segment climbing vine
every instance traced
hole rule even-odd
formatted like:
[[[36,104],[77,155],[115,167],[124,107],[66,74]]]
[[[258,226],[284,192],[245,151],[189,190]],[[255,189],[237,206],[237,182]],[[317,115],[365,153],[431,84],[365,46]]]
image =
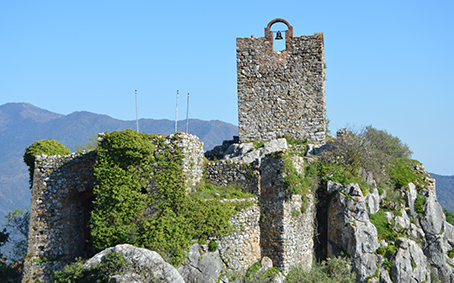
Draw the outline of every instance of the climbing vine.
[[[183,156],[179,150],[172,146],[168,139],[161,135],[143,134],[130,130],[105,134],[98,150],[98,158],[95,165],[95,185],[94,192],[96,196],[90,224],[94,250],[98,251],[117,244],[128,243],[147,248],[160,253],[164,259],[174,265],[178,265],[184,260],[186,251],[193,240],[206,240],[211,237],[224,236],[232,231],[229,221],[235,212],[236,203],[224,202],[217,200],[197,200],[192,198],[187,194],[181,164]]]

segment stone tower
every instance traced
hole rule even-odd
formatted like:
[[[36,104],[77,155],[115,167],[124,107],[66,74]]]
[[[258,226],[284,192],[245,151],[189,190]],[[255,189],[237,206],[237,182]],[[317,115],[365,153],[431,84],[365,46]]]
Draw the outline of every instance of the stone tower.
[[[325,96],[325,82],[324,44],[323,33],[316,33],[311,36],[293,36],[293,28],[286,20],[277,18],[271,21],[265,29],[265,36],[258,38],[237,38],[237,70],[238,92],[239,137],[241,142],[274,139],[285,135],[298,140],[306,140],[319,144],[324,144],[326,131]],[[285,33],[285,43],[286,49],[282,51],[273,51],[273,31],[270,30],[271,26],[278,22],[286,24],[288,29]]]

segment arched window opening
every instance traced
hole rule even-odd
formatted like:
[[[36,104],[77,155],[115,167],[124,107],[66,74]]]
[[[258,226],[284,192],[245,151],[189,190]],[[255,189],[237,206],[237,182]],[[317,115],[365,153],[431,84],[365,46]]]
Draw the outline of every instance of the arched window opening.
[[[286,33],[288,29],[286,24],[281,22],[278,22],[272,25],[273,39],[273,51],[281,51],[286,50]]]
[[[291,41],[293,37],[293,27],[285,20],[280,18],[276,18],[268,23],[268,24],[265,28],[265,38],[270,44],[268,48],[269,51],[274,51],[291,50],[292,48]],[[273,27],[273,30],[270,28]]]

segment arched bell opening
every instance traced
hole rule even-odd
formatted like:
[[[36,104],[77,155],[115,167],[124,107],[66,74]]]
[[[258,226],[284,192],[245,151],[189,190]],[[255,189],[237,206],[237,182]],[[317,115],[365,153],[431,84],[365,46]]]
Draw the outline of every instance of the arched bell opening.
[[[268,42],[270,42],[270,51],[274,51],[291,50],[291,39],[293,36],[293,28],[287,21],[283,19],[278,18],[273,20],[269,23],[265,29],[265,37]],[[270,29],[273,25],[273,30]]]

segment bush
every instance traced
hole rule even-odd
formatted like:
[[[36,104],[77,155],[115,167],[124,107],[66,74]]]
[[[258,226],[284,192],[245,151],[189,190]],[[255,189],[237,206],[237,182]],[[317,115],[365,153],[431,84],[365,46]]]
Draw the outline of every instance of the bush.
[[[244,283],[252,283],[273,282],[271,278],[275,278],[278,274],[281,274],[281,271],[275,267],[270,268],[266,270],[261,269],[261,265],[260,261],[258,261],[255,263],[247,269],[246,273],[241,276],[236,280],[230,280],[232,281]]]
[[[372,172],[375,178],[386,180],[383,169],[389,162],[389,157],[384,153],[375,148],[375,146],[368,140],[360,134],[355,134],[351,132],[347,132],[343,137],[339,137],[334,141],[328,144],[327,150],[321,154],[321,164],[327,168],[326,172],[320,172],[322,173],[321,177],[325,179],[327,178],[344,176],[345,182],[349,182],[349,179],[361,179],[359,171],[361,167],[367,172]]]
[[[327,260],[320,263],[314,262],[310,271],[305,271],[303,267],[295,267],[291,269],[286,278],[286,283],[352,283],[356,281],[356,277],[355,273],[351,271],[351,264],[348,260],[344,258],[339,257],[332,259],[328,258]]]
[[[218,246],[216,242],[217,241],[211,240],[208,245],[208,250],[211,252],[213,252],[217,250]]]
[[[388,133],[384,130],[380,130],[376,129],[371,126],[367,126],[362,132],[361,135],[366,139],[378,150],[384,153],[389,156],[396,158],[410,158],[413,152],[410,149],[407,144],[405,144],[397,137],[395,137]]]
[[[74,148],[77,153],[87,152],[89,151],[93,151],[97,149],[98,141],[98,135],[90,135],[88,139],[89,140],[82,144],[78,144],[74,145]]]
[[[54,283],[81,283],[106,282],[113,275],[123,274],[133,266],[125,259],[121,253],[112,251],[104,257],[99,265],[95,266],[85,266],[80,258],[76,260],[77,261],[66,266],[60,271],[54,273]]]
[[[451,212],[446,208],[445,207],[443,211],[446,217],[446,221],[452,225],[454,225],[454,213]]]
[[[65,156],[71,154],[69,149],[59,142],[51,139],[45,140],[35,141],[33,144],[26,148],[23,158],[24,161],[29,168],[30,182],[30,189],[33,184],[34,164],[35,160],[35,156],[38,156],[44,154],[48,156],[57,155]]]

